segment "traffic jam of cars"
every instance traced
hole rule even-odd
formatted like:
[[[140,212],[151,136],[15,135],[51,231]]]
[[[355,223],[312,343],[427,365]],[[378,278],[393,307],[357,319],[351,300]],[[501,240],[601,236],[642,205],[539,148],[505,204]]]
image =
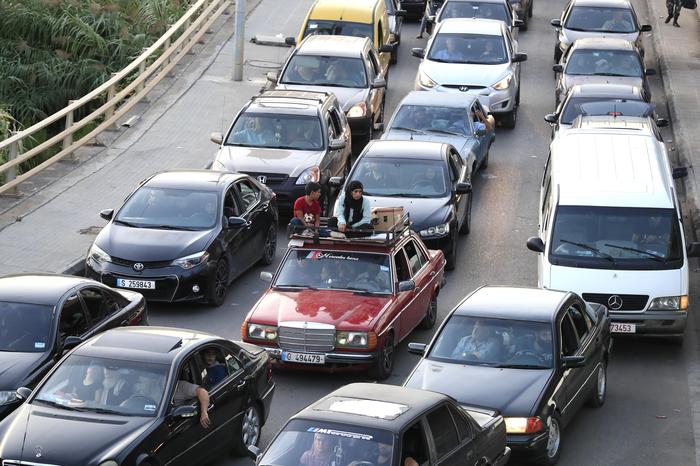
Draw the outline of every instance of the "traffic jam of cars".
[[[0,278],[1,359],[0,388],[0,456],[3,465],[155,466],[204,464],[230,452],[267,466],[504,465],[514,458],[552,466],[560,459],[563,430],[584,405],[600,409],[606,401],[607,367],[613,355],[613,336],[650,335],[682,343],[689,307],[688,258],[700,256],[700,244],[686,241],[674,180],[687,175],[687,168],[672,166],[658,128],[668,125],[651,104],[641,33],[652,28],[640,24],[629,0],[570,0],[554,26],[555,110],[543,118],[552,128],[552,139],[541,181],[537,232],[523,246],[537,254],[537,287],[484,286],[470,292],[439,322],[438,301],[448,271],[458,268],[456,252],[471,228],[474,176],[489,167],[489,151],[499,132],[516,126],[525,53],[519,50],[517,40],[532,16],[533,0],[315,0],[296,37],[285,39],[292,50],[279,72],[268,73],[266,86],[237,112],[227,131],[210,134],[218,149],[210,169],[172,170],[148,175],[120,206],[98,213],[107,222],[85,256],[85,278],[65,275],[18,275]],[[289,219],[288,244],[276,270],[259,273],[267,288],[246,314],[237,341],[188,329],[148,326],[147,302],[224,304],[230,284],[256,264],[270,266],[276,259],[279,231]],[[400,342],[410,341],[415,328],[437,329],[428,343],[408,343],[408,351],[421,357],[401,387],[379,383],[349,383],[294,414],[264,449],[259,440],[275,395],[275,370],[366,373],[380,383],[391,376]],[[420,60],[413,85],[390,116],[385,113],[386,92],[404,21],[410,13],[430,36],[425,47],[410,50]]]

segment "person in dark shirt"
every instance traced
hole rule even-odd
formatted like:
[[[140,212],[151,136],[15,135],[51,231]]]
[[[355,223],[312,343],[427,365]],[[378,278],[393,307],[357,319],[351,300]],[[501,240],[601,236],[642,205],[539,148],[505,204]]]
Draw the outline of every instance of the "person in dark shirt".
[[[203,353],[205,365],[206,365],[206,376],[204,382],[205,387],[209,389],[222,381],[228,374],[227,370],[225,365],[217,361],[217,350],[214,348],[206,348]]]

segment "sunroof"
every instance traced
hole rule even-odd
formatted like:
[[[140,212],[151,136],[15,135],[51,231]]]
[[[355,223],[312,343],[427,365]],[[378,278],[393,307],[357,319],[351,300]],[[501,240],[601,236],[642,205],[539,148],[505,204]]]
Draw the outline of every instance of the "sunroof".
[[[360,415],[379,419],[394,420],[409,409],[409,406],[403,404],[397,403],[373,400],[342,397],[331,397],[318,405],[315,409],[318,410]]]

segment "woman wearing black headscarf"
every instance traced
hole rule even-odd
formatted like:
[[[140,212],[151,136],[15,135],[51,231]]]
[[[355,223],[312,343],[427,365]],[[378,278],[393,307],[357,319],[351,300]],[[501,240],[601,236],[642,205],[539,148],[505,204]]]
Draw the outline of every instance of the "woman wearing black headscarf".
[[[351,236],[350,232],[358,230],[372,230],[370,206],[368,199],[363,196],[363,184],[359,181],[353,179],[347,186],[337,199],[334,210],[334,217],[329,220],[329,227]]]

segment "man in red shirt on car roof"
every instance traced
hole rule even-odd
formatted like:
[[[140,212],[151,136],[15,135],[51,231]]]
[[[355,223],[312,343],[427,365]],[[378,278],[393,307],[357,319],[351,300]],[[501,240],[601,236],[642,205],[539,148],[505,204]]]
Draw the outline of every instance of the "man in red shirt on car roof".
[[[289,223],[289,233],[298,232],[303,229],[318,229],[320,224],[321,208],[319,200],[322,188],[319,183],[312,181],[305,186],[305,195],[298,198],[295,202],[293,208],[294,216]]]

